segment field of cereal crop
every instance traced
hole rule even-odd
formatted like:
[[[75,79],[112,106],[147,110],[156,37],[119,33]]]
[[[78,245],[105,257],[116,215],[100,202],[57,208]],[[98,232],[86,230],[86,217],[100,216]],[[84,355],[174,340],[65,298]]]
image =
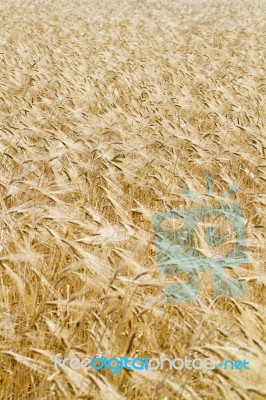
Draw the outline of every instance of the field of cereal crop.
[[[264,399],[266,394],[265,379],[265,195],[266,51],[266,2],[262,0],[24,0],[0,0],[0,7],[0,361],[0,400],[46,399],[237,400]],[[157,263],[152,213],[199,207],[198,203],[182,191],[186,185],[202,198],[202,205],[214,206],[221,203],[220,198],[235,183],[240,188],[224,199],[223,203],[237,202],[242,205],[249,262],[227,272],[248,285],[248,294],[244,297],[218,298],[212,291],[211,271],[199,271],[199,300],[192,302],[164,302],[164,289],[174,283],[186,282],[185,274],[160,274]],[[114,376],[110,370],[74,370],[70,368],[55,370],[53,358],[58,353],[70,358],[103,355],[107,357],[204,357],[250,361],[250,370],[185,370],[131,371],[124,369]],[[205,178],[206,172],[214,176],[211,198],[207,196]]]

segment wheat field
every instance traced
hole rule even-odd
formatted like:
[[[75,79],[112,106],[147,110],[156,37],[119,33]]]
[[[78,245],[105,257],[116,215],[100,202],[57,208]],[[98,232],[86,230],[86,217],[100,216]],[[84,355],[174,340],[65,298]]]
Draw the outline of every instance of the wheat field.
[[[266,51],[266,0],[52,0],[1,0],[0,5],[0,149],[1,153],[0,176],[0,398],[4,400],[84,399],[235,400],[263,399],[266,395],[265,374],[265,194]],[[199,300],[195,302],[164,302],[164,289],[171,284],[185,281],[185,274],[160,274],[157,263],[152,217],[153,213],[198,207],[197,203],[181,190],[187,185],[200,197],[204,206],[220,204],[219,197],[235,183],[240,189],[225,199],[224,203],[237,202],[241,204],[244,214],[249,263],[227,272],[248,284],[248,294],[242,298],[218,298],[213,295],[211,271],[200,271]],[[55,370],[53,359],[58,352],[67,357],[103,356],[110,357],[172,357],[197,356],[250,360],[250,371],[198,370],[121,371],[115,376],[109,371]],[[206,172],[214,175],[213,193],[209,204],[204,179]]]

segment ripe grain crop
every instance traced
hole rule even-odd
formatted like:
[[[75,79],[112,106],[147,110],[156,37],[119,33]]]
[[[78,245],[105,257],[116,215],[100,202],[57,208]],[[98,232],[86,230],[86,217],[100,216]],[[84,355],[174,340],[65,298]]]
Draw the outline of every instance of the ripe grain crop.
[[[262,0],[57,0],[1,0],[0,5],[0,238],[0,398],[4,400],[49,399],[160,399],[248,400],[265,398],[265,263],[265,155],[266,89],[265,72],[266,2]],[[160,275],[157,265],[152,222],[152,213],[198,206],[181,191],[186,184],[207,203],[204,175],[208,171],[215,177],[211,205],[218,204],[218,197],[235,182],[240,188],[224,201],[236,201],[242,204],[248,245],[249,263],[230,272],[248,284],[248,295],[243,298],[215,298],[212,293],[210,273],[200,273],[200,299],[194,303],[164,302],[164,288],[172,282],[181,282],[182,275]],[[172,357],[199,356],[250,360],[250,371],[200,371],[190,370],[132,371],[124,370],[113,376],[110,371],[54,370],[53,357],[60,352],[64,357],[127,356]]]

